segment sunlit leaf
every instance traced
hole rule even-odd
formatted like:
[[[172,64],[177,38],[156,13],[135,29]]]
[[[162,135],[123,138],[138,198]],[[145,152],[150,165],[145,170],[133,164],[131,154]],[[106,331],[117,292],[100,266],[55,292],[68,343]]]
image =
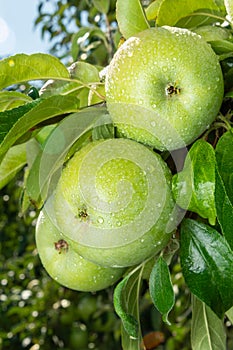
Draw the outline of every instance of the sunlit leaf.
[[[160,5],[156,23],[159,26],[167,25],[174,26],[178,23],[178,21],[184,18],[198,10],[203,9],[214,10],[218,11],[219,9],[214,0],[176,0],[175,2],[172,0],[164,0]]]
[[[156,0],[152,2],[151,2],[147,8],[145,10],[146,16],[148,20],[148,21],[155,20],[156,20],[159,10],[159,8],[161,4],[164,0]]]
[[[0,61],[0,89],[15,84],[22,82],[33,80],[54,79],[65,78],[69,78],[69,74],[67,69],[57,58],[47,54],[39,53],[30,55],[22,54],[18,54],[14,56],[11,56]]]
[[[144,30],[149,28],[149,25],[146,18],[144,11],[140,2],[140,0],[117,0],[116,9],[116,16],[121,34],[127,39],[132,36]]]

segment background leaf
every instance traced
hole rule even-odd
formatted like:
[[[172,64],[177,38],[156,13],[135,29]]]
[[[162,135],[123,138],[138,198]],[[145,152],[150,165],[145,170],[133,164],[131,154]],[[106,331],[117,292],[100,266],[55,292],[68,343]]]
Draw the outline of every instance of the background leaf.
[[[149,28],[149,25],[146,18],[144,11],[140,2],[140,0],[117,0],[116,7],[116,16],[121,34],[123,35],[125,39],[127,39],[132,36],[138,33],[139,32]]]
[[[192,350],[226,350],[226,335],[223,323],[208,306],[192,294],[192,315],[191,334],[191,338]]]
[[[224,313],[233,306],[233,291],[232,287],[233,281],[233,276],[232,272],[233,266],[233,253],[224,237],[223,237],[214,229],[206,225],[190,219],[184,219],[181,225],[181,246],[180,255],[184,278],[191,292],[204,302],[216,313],[219,318],[223,317]]]
[[[0,89],[7,87],[11,85],[26,81],[34,80],[53,79],[65,78],[69,78],[69,73],[67,69],[56,57],[47,54],[38,53],[30,55],[22,54],[18,54],[14,56],[11,56],[0,61]]]
[[[193,144],[190,150],[187,154],[183,170],[179,173],[174,175],[172,181],[173,193],[176,199],[177,203],[181,208],[190,210],[198,214],[204,218],[208,218],[211,225],[215,224],[216,217],[215,198],[214,194],[215,192],[215,153],[213,147],[205,141],[200,139]]]
[[[155,306],[162,315],[163,317],[163,321],[169,324],[171,323],[168,320],[168,315],[172,308],[174,304],[175,300],[174,293],[171,281],[170,272],[167,264],[161,256],[156,262],[151,272],[149,283],[149,288],[151,297],[153,302]]]
[[[97,8],[96,9],[102,13],[108,14],[107,13],[109,9],[110,4],[110,0],[91,0],[93,1],[93,5]]]

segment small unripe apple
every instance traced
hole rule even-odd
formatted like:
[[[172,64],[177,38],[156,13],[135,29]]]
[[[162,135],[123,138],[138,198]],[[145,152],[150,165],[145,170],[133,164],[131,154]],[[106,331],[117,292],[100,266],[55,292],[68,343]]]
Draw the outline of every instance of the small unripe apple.
[[[186,29],[165,26],[147,29],[131,37],[121,45],[109,65],[106,76],[106,95],[107,107],[120,134],[125,137],[133,139],[152,146],[160,150],[172,150],[180,148],[191,143],[202,134],[215,119],[219,111],[223,97],[223,77],[218,58],[208,43],[200,36]]]
[[[63,286],[75,290],[89,292],[97,291],[108,287],[118,280],[123,275],[124,269],[116,268],[104,268],[84,259],[73,248],[73,243],[59,231],[49,214],[44,209],[40,213],[37,223],[36,230],[36,243],[39,256],[44,267],[50,276]]]
[[[92,142],[86,145],[73,156],[63,170],[57,186],[55,197],[55,210],[57,222],[62,232],[74,243],[74,247],[83,257],[103,266],[116,266],[123,267],[137,264],[157,253],[166,246],[174,229],[173,218],[174,204],[171,191],[171,175],[167,165],[160,156],[143,145],[131,140],[123,139],[109,139]]]

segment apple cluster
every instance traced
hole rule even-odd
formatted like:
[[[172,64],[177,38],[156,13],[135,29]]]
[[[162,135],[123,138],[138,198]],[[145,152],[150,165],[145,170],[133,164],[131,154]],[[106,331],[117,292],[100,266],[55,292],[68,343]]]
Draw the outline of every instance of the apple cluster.
[[[216,55],[206,41],[197,34],[185,29],[166,27],[148,29],[128,39],[120,46],[107,69],[105,88],[107,107],[117,131],[117,138],[89,142],[75,153],[63,169],[54,194],[48,201],[39,216],[36,231],[37,246],[43,264],[50,275],[61,284],[73,289],[83,291],[95,291],[108,287],[119,279],[128,267],[139,264],[157,254],[167,245],[177,225],[177,209],[173,199],[171,187],[171,171],[161,155],[161,151],[169,151],[185,147],[190,144],[202,134],[214,120],[218,114],[223,96],[223,81],[222,72]]]

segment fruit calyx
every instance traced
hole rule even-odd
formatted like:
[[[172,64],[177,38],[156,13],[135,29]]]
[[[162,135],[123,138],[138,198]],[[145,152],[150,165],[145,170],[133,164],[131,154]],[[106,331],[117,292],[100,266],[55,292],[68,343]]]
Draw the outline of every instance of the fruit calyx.
[[[60,239],[59,241],[54,243],[55,248],[59,253],[60,254],[64,252],[64,253],[68,252],[69,246],[67,242],[68,241],[63,240],[65,239]]]
[[[178,83],[168,83],[166,87],[165,88],[165,92],[168,97],[171,97],[175,95],[179,95],[181,91],[181,88],[176,84]]]

